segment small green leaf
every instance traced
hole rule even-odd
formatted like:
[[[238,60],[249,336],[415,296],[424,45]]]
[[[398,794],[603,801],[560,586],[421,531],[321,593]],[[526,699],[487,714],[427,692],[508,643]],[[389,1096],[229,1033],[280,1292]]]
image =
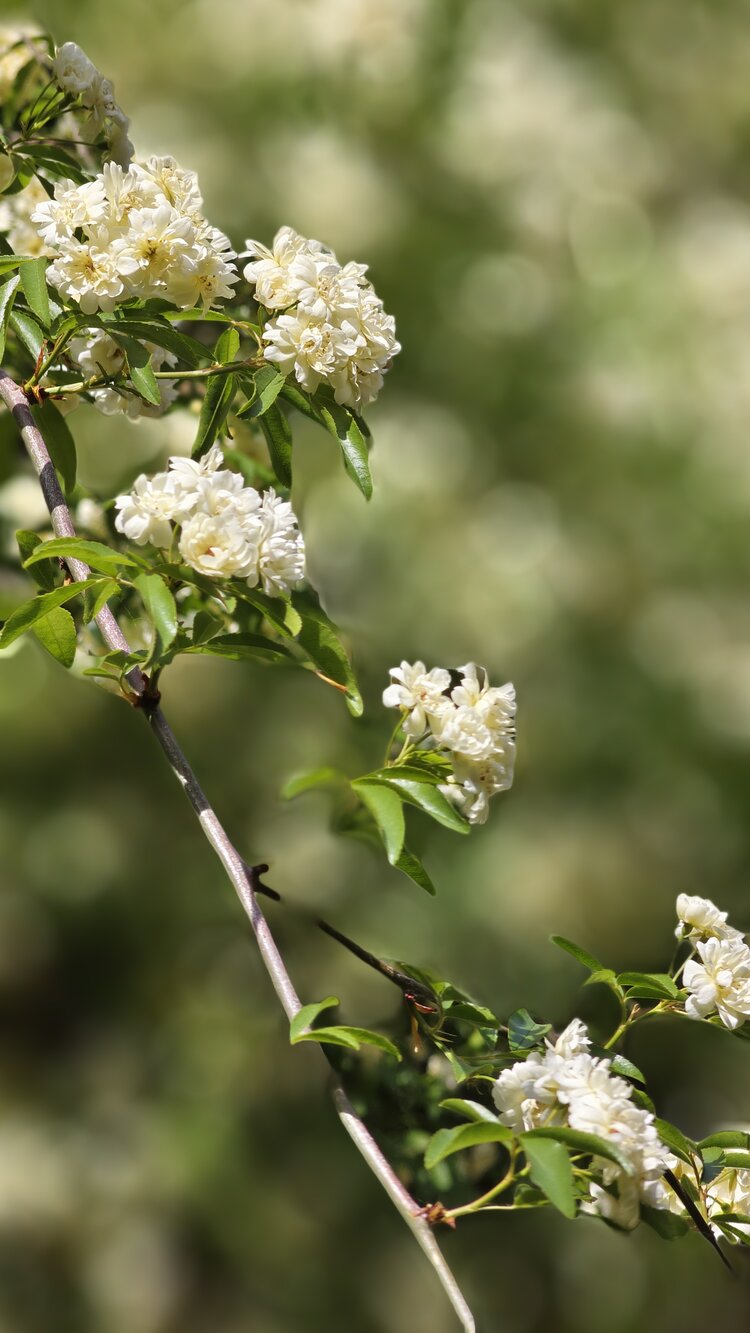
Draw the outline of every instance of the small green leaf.
[[[674,1240],[684,1237],[691,1229],[690,1222],[684,1217],[665,1209],[657,1209],[641,1203],[641,1219],[664,1240]]]
[[[574,1150],[591,1156],[602,1157],[615,1163],[629,1176],[634,1175],[634,1166],[625,1154],[621,1152],[617,1146],[608,1140],[592,1134],[562,1126],[545,1126],[527,1132],[521,1135],[522,1140],[529,1139],[551,1139]]]
[[[689,1165],[693,1165],[696,1157],[700,1155],[698,1145],[687,1137],[675,1126],[666,1120],[656,1117],[654,1125],[663,1143],[669,1147],[682,1160]]]
[[[43,541],[38,534],[29,530],[17,530],[15,536],[21,558],[22,564],[26,567],[26,563],[35,550]],[[52,568],[46,561],[36,566],[30,571],[32,577],[39,587],[45,590],[50,590],[56,586],[55,574]]]
[[[168,648],[176,636],[178,627],[176,607],[174,597],[166,583],[158,574],[143,573],[134,578],[133,582],[140,594],[147,614],[154,626],[156,632],[155,655],[159,656]]]
[[[96,316],[81,315],[77,317],[78,327],[103,327],[113,336],[123,333],[141,341],[151,343],[173,353],[181,363],[190,368],[197,368],[201,363],[211,358],[211,350],[191,337],[180,332],[162,317],[141,312],[136,310],[134,316],[122,311],[116,311],[111,314],[101,312]]]
[[[395,867],[405,874],[420,887],[434,897],[436,893],[436,889],[421,860],[417,855],[404,846],[396,859],[393,863]]]
[[[16,334],[19,340],[29,353],[35,366],[38,362],[44,343],[44,335],[36,320],[24,312],[15,309],[10,313],[9,320],[10,326]]]
[[[281,659],[291,659],[291,655],[283,645],[259,635],[248,633],[231,633],[212,638],[202,643],[189,645],[184,651],[188,654],[217,656],[230,660],[252,660],[276,662]]]
[[[576,1214],[572,1169],[568,1153],[561,1142],[551,1139],[534,1138],[530,1132],[519,1135],[521,1144],[529,1165],[531,1179],[550,1201],[566,1218],[573,1219]]]
[[[362,699],[350,660],[338,636],[336,627],[326,614],[313,593],[309,590],[292,594],[292,605],[299,614],[301,625],[297,638],[300,645],[323,677],[345,688],[348,708],[354,717],[361,716],[363,709]]]
[[[282,799],[289,800],[309,791],[319,788],[337,787],[348,783],[348,779],[344,773],[331,767],[321,767],[294,776],[287,781],[282,788],[280,794]]]
[[[657,973],[623,972],[617,978],[619,984],[628,989],[630,995],[634,997],[676,999],[680,998],[680,990],[668,974]]]
[[[76,483],[77,459],[75,443],[65,417],[50,399],[46,399],[41,403],[33,403],[31,407],[32,414],[45,441],[53,463],[59,475],[63,489],[67,498],[72,494]]]
[[[551,935],[550,939],[552,943],[573,957],[591,972],[607,971],[595,957],[573,942],[559,935]]]
[[[367,500],[371,498],[373,489],[372,478],[369,465],[367,442],[355,418],[349,409],[336,403],[332,395],[319,403],[321,417],[324,425],[341,447],[345,469]]]
[[[39,257],[21,266],[20,271],[21,284],[27,301],[33,313],[45,328],[49,328],[51,317],[48,289],[46,279],[46,272],[49,260],[43,257]]]
[[[75,623],[71,614],[63,606],[52,610],[47,616],[32,627],[32,632],[44,648],[66,669],[71,667],[75,658],[77,639]]]
[[[95,593],[85,593],[83,601],[83,622],[87,623],[96,619],[106,604],[119,590],[119,584],[113,579],[105,578],[100,587]]]
[[[212,375],[208,380],[200,415],[198,429],[192,451],[192,458],[200,458],[211,446],[223,430],[235,396],[237,380],[233,373]]]
[[[275,475],[283,486],[288,487],[292,486],[292,433],[286,417],[275,402],[267,408],[259,419],[267,443],[270,459]]]
[[[551,1030],[551,1025],[537,1023],[525,1008],[521,1008],[509,1016],[508,1023],[508,1039],[510,1051],[530,1050],[541,1045],[544,1038]]]
[[[248,590],[245,585],[237,585],[237,596],[261,612],[266,620],[287,638],[295,638],[299,635],[302,628],[302,618],[291,602],[278,598],[272,598],[256,589]]]
[[[699,1141],[698,1148],[702,1150],[713,1148],[729,1148],[750,1149],[750,1133],[743,1131],[719,1131]]]
[[[629,1079],[634,1079],[642,1083],[646,1082],[645,1077],[638,1067],[631,1061],[621,1054],[617,1054],[611,1057],[611,1069],[613,1073],[623,1076]],[[606,1058],[610,1058],[610,1053],[602,1050],[601,1055]]]
[[[449,1098],[440,1102],[441,1107],[473,1123],[489,1123],[495,1125],[499,1123],[498,1118],[490,1109],[478,1103],[469,1100],[457,1098]]]
[[[440,1162],[457,1152],[485,1143],[509,1144],[514,1137],[511,1130],[497,1123],[470,1123],[451,1128],[438,1130],[429,1141],[424,1156],[425,1167],[430,1170]]]
[[[311,1041],[326,1044],[342,1045],[358,1051],[362,1045],[369,1045],[379,1049],[401,1061],[401,1054],[398,1049],[389,1039],[382,1035],[363,1028],[347,1026],[336,1026],[319,1028],[308,1032],[302,1032],[295,1040],[293,1044],[303,1041]]]
[[[0,285],[0,361],[4,357],[7,328],[12,311],[13,303],[20,281],[20,274],[16,273]]]
[[[326,1009],[338,1006],[341,1001],[335,996],[330,996],[320,1002],[304,1005],[290,1022],[290,1041],[293,1045],[302,1034],[315,1020]]]
[[[281,397],[302,414],[320,425],[324,424],[321,413],[312,402],[308,395],[303,392],[288,380],[285,380],[280,390]]]
[[[238,330],[233,327],[227,327],[219,336],[214,347],[213,356],[215,364],[222,365],[232,363],[236,360],[240,345],[240,336]]]
[[[57,607],[69,602],[89,588],[99,587],[101,580],[97,578],[92,578],[77,583],[73,583],[57,588],[36,597],[18,607],[4,623],[0,632],[0,649],[5,648],[30,629]]]
[[[368,781],[381,782],[399,792],[404,800],[421,809],[439,823],[455,832],[469,834],[470,825],[458,813],[455,808],[442,794],[427,775],[419,775],[418,780],[404,776],[398,766],[366,775]]]
[[[746,1168],[750,1167],[750,1151],[732,1150],[726,1150],[725,1157],[725,1163],[728,1168]]]
[[[192,627],[192,641],[195,646],[209,641],[225,629],[225,622],[206,609],[202,609],[195,614]]]
[[[151,352],[142,343],[118,330],[113,335],[125,352],[127,357],[129,377],[136,392],[149,403],[157,407],[161,407],[161,396],[151,361]]]
[[[373,816],[380,832],[390,863],[395,865],[404,847],[405,827],[402,800],[398,793],[380,783],[370,783],[363,779],[357,779],[351,782],[351,787]]]
[[[25,568],[47,559],[76,559],[105,574],[116,574],[122,567],[132,567],[137,564],[134,559],[101,543],[80,538],[54,538],[37,546],[25,562]]]
[[[271,365],[266,365],[257,370],[253,376],[243,377],[241,386],[248,396],[248,401],[237,413],[238,417],[260,417],[272,406],[285,384],[285,377]]]

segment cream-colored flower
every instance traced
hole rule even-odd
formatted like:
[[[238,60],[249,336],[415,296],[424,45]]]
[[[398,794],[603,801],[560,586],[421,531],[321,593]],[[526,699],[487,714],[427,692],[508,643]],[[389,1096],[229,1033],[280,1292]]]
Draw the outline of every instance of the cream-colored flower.
[[[450,672],[438,667],[427,672],[424,662],[418,661],[412,664],[402,660],[401,665],[389,671],[392,681],[383,694],[383,702],[386,707],[398,708],[405,712],[404,729],[407,735],[419,736],[451,706],[446,694],[450,684]]]
[[[687,938],[693,940],[710,938],[739,940],[743,938],[742,933],[727,924],[727,913],[720,910],[712,901],[697,895],[680,893],[676,901],[676,910],[678,918],[678,925],[675,930],[675,934],[678,939]]]
[[[257,578],[258,552],[261,530],[258,521],[246,521],[229,509],[216,514],[196,511],[183,523],[179,544],[179,551],[184,560],[199,572],[213,578],[225,578],[236,577],[248,579]]]
[[[114,501],[117,512],[115,528],[128,539],[139,545],[149,543],[163,549],[170,547],[173,533],[172,523],[180,513],[180,492],[171,473],[161,473],[150,479],[144,474],[138,477],[129,493],[118,496]]]
[[[685,1012],[692,1019],[704,1019],[717,1012],[722,1023],[729,1029],[735,1029],[750,1018],[750,949],[741,939],[719,939],[714,937],[706,940],[697,940],[695,946],[701,961],[690,959],[685,965],[683,976],[685,988],[690,992],[685,1003]]]

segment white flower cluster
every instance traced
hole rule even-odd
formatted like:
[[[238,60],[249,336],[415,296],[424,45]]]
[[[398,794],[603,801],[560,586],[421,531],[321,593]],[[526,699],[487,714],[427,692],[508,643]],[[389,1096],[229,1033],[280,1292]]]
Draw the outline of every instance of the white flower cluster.
[[[172,157],[153,157],[126,170],[110,162],[93,181],[76,186],[67,181],[56,184],[53,198],[41,203],[31,215],[42,239],[55,257],[47,272],[48,281],[86,313],[113,310],[118,303],[133,298],[164,298],[177,307],[188,308],[200,303],[206,310],[217,300],[229,297],[238,278],[232,262],[234,258],[228,237],[205,221],[196,173],[181,168]]]
[[[251,260],[244,269],[244,277],[255,286],[257,301],[269,311],[279,312],[264,325],[263,337],[266,344],[264,355],[286,375],[293,371],[298,382],[311,394],[322,383],[330,384],[337,402],[357,410],[373,401],[382,387],[383,374],[400,347],[395,337],[395,320],[383,310],[383,304],[365,275],[367,266],[351,262],[341,267],[334,254],[317,241],[303,237],[289,227],[280,228],[270,250],[255,240],[246,241]]]
[[[710,901],[699,896],[680,894],[676,904],[679,923],[676,932],[677,937],[689,939],[700,961],[690,958],[684,965],[683,982],[689,994],[685,1004],[685,1013],[692,1019],[704,1019],[716,1012],[725,1027],[735,1029],[750,1018],[750,951],[742,933],[727,924],[727,914]]]
[[[77,44],[73,42],[67,42],[57,49],[52,67],[53,78],[61,90],[79,99],[91,114],[88,128],[96,135],[103,132],[111,160],[126,168],[132,159],[134,149],[128,137],[129,119],[115,101],[113,85],[105,78]]]
[[[451,672],[438,668],[427,671],[424,662],[409,663],[404,661],[390,672],[393,682],[383,693],[384,706],[401,709],[404,714],[403,727],[407,736],[413,739],[424,738],[451,759],[453,773],[439,789],[473,825],[487,820],[490,797],[512,786],[515,758],[515,691],[512,683],[490,688],[485,670],[471,663],[458,668],[460,683],[452,686]]]
[[[661,1177],[678,1162],[660,1140],[652,1113],[633,1104],[631,1085],[611,1072],[611,1060],[590,1055],[590,1042],[585,1025],[575,1018],[554,1043],[548,1041],[544,1053],[535,1052],[501,1072],[494,1085],[493,1094],[501,1122],[517,1131],[557,1125],[596,1135],[612,1144],[631,1164],[633,1175],[606,1158],[593,1159],[597,1170],[601,1173],[601,1183],[593,1183],[583,1211],[593,1212],[628,1230],[638,1225],[641,1201],[658,1210],[672,1208],[671,1193]]]
[[[45,244],[37,228],[32,221],[32,217],[38,207],[48,202],[48,195],[41,182],[37,177],[33,177],[25,188],[14,194],[4,196],[0,201],[0,231],[5,234],[14,253],[31,257],[49,256],[53,253]]]
[[[65,351],[81,369],[87,379],[102,375],[111,376],[122,374],[127,359],[121,346],[103,330],[97,330],[89,336],[72,339]],[[162,405],[150,404],[134,392],[108,385],[93,388],[90,392],[93,400],[100,411],[106,415],[125,414],[132,420],[142,415],[153,417],[161,415],[177,396],[177,381],[157,380]],[[145,343],[144,347],[150,352],[150,361],[153,371],[160,371],[164,366],[176,366],[177,356],[153,344]]]
[[[285,597],[305,576],[304,541],[291,505],[277,496],[272,488],[263,493],[244,485],[240,475],[220,467],[223,460],[220,446],[214,445],[200,461],[177,456],[169,459],[169,469],[150,478],[142,474],[136,480],[131,491],[116,498],[116,530],[139,545],[150,543],[163,549],[170,547],[174,536],[173,523],[180,528],[178,548],[183,559],[198,572],[213,578],[241,578],[252,588],[260,583],[266,595]]]

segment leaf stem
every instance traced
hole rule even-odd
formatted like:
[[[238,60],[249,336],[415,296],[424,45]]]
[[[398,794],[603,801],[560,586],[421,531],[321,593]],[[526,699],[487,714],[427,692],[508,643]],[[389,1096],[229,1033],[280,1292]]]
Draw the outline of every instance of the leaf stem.
[[[507,1171],[500,1181],[487,1192],[469,1204],[447,1211],[445,1215],[445,1220],[452,1220],[479,1211],[502,1193],[515,1181],[515,1165],[518,1154],[518,1148],[513,1148],[510,1152],[510,1161]]]

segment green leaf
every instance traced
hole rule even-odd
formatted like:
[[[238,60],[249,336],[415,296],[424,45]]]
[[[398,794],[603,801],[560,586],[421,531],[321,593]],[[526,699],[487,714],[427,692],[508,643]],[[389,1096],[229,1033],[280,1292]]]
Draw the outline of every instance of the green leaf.
[[[287,487],[292,486],[292,433],[286,417],[276,403],[268,407],[259,419],[267,444],[271,463],[275,474],[281,484]]]
[[[14,331],[22,344],[30,354],[35,366],[38,362],[44,343],[44,335],[36,320],[26,313],[15,309],[10,313],[9,320],[10,326]]]
[[[248,396],[248,402],[236,413],[240,417],[261,417],[274,403],[286,382],[284,375],[269,364],[258,369],[252,377],[248,376],[242,379],[241,386]]]
[[[634,1175],[634,1168],[627,1156],[608,1140],[593,1134],[575,1130],[564,1126],[544,1126],[527,1132],[521,1135],[521,1139],[553,1139],[559,1144],[567,1146],[576,1152],[607,1159],[615,1163],[629,1176]]]
[[[236,584],[237,596],[261,612],[266,620],[287,638],[295,638],[299,635],[302,628],[302,619],[292,603],[283,599],[270,597],[256,589],[249,590],[244,584]]]
[[[641,1203],[641,1219],[664,1240],[674,1240],[684,1237],[691,1229],[691,1225],[687,1218],[666,1209],[657,1209]]]
[[[184,649],[186,654],[216,656],[231,660],[254,660],[275,662],[282,658],[291,659],[291,655],[283,645],[259,635],[248,633],[231,633],[219,636],[198,644],[193,644]]]
[[[151,352],[141,342],[117,330],[113,335],[125,352],[127,357],[129,377],[136,392],[149,403],[161,407],[161,395],[151,362]]]
[[[601,1055],[606,1058],[611,1058],[611,1069],[613,1073],[623,1076],[629,1079],[634,1079],[642,1083],[646,1082],[645,1077],[638,1067],[631,1061],[621,1054],[611,1056],[609,1052],[602,1050]]]
[[[154,651],[156,656],[160,656],[174,640],[178,627],[176,607],[174,597],[166,583],[158,574],[144,573],[134,578],[133,582],[140,594],[147,614],[154,626],[156,633]]]
[[[23,291],[32,313],[36,316],[44,328],[49,328],[51,320],[49,297],[46,279],[46,271],[49,262],[47,258],[39,257],[21,266],[20,275]]]
[[[209,641],[225,629],[225,622],[206,609],[202,609],[195,614],[192,627],[192,641],[195,646]]]
[[[420,858],[414,853],[404,846],[397,858],[393,863],[395,867],[405,874],[420,887],[434,897],[437,890],[423,865]]]
[[[750,1151],[728,1150],[725,1154],[725,1163],[728,1168],[746,1168],[750,1167]]]
[[[490,1109],[478,1103],[469,1100],[457,1098],[449,1098],[440,1102],[441,1107],[473,1123],[489,1123],[495,1125],[499,1123],[498,1118]]]
[[[439,823],[455,832],[469,834],[470,825],[458,813],[455,808],[436,787],[428,775],[419,774],[416,779],[404,776],[399,768],[385,769],[366,775],[368,781],[380,782],[398,791],[405,800],[421,809]]]
[[[599,961],[580,946],[562,936],[552,935],[550,939],[552,943],[573,957],[591,972],[607,971]]]
[[[113,579],[105,578],[100,587],[95,593],[85,593],[83,601],[83,623],[88,623],[96,618],[109,600],[119,591],[119,584]]]
[[[440,1162],[457,1152],[485,1143],[509,1144],[513,1138],[512,1131],[498,1123],[472,1123],[439,1130],[433,1135],[428,1144],[424,1156],[425,1167],[430,1170]]]
[[[299,644],[323,677],[345,688],[348,708],[354,717],[361,716],[363,709],[362,697],[348,656],[340,640],[335,626],[323,610],[314,594],[310,590],[294,593],[291,600],[293,606],[300,616],[301,624],[297,637]]]
[[[286,379],[280,390],[281,397],[302,414],[320,425],[324,424],[321,413],[312,402],[309,397]]]
[[[211,350],[191,337],[177,330],[166,320],[160,316],[147,314],[137,311],[131,316],[124,309],[110,314],[101,312],[95,316],[81,315],[77,317],[78,327],[103,327],[113,336],[119,331],[142,341],[153,344],[173,353],[184,366],[195,369],[203,362],[211,359]]]
[[[26,563],[35,550],[43,541],[38,534],[28,530],[17,530],[15,536],[22,562],[26,568]],[[38,586],[46,590],[50,590],[56,586],[55,573],[50,565],[45,562],[31,570],[31,575]]]
[[[342,1045],[358,1051],[362,1045],[369,1045],[379,1049],[400,1061],[402,1057],[397,1047],[387,1038],[381,1034],[357,1027],[344,1026],[318,1028],[308,1032],[303,1032],[294,1040],[293,1045],[303,1041],[311,1041],[326,1044]]]
[[[680,991],[672,979],[667,974],[657,973],[623,972],[617,978],[619,984],[623,987],[628,988],[629,996],[636,997],[672,999],[679,999]]]
[[[105,574],[116,574],[122,567],[134,567],[137,562],[132,558],[101,543],[80,538],[65,537],[52,539],[38,545],[25,561],[25,568],[46,559],[76,559]]]
[[[46,399],[40,404],[35,402],[31,406],[32,414],[42,434],[66,496],[70,496],[75,488],[77,467],[77,459],[75,443],[65,418],[50,399]]]
[[[87,588],[99,587],[101,580],[97,578],[92,578],[57,588],[33,598],[15,610],[4,623],[0,632],[0,649],[8,646],[57,607],[82,594]]]
[[[655,1120],[655,1127],[663,1143],[669,1147],[682,1160],[689,1165],[693,1165],[696,1157],[700,1155],[698,1145],[686,1137],[676,1126],[658,1116]]]
[[[346,470],[367,500],[371,498],[373,489],[372,479],[369,464],[367,442],[355,418],[349,409],[338,404],[332,398],[320,403],[320,412],[323,423],[341,448]]]
[[[308,1027],[313,1023],[320,1013],[329,1008],[339,1006],[340,1000],[335,996],[330,996],[320,1002],[304,1005],[290,1023],[290,1041],[293,1045]]]
[[[348,783],[348,779],[344,773],[331,767],[321,767],[314,770],[307,771],[293,776],[282,787],[280,795],[285,800],[293,799],[302,794],[318,788],[324,788],[337,787]]]
[[[71,614],[63,606],[52,610],[47,616],[32,627],[32,632],[46,650],[65,668],[70,668],[75,658],[77,639],[75,623]]]
[[[719,1131],[699,1141],[697,1146],[701,1150],[712,1148],[729,1148],[750,1149],[750,1133],[743,1131]]]
[[[192,458],[200,458],[211,446],[222,431],[231,408],[235,396],[237,380],[235,374],[218,374],[210,377],[207,382],[206,391],[201,410],[198,429],[192,451]]]
[[[508,1039],[510,1051],[528,1050],[540,1046],[544,1038],[551,1031],[551,1025],[537,1023],[525,1008],[521,1008],[509,1016],[508,1023]]]
[[[398,860],[404,847],[405,825],[401,795],[380,783],[370,783],[362,779],[356,779],[350,784],[353,790],[373,816],[384,844],[389,862],[394,866]]]
[[[529,1165],[531,1179],[550,1201],[566,1218],[573,1219],[576,1214],[572,1169],[568,1153],[561,1142],[551,1139],[533,1137],[532,1133],[523,1133],[519,1137]]]
[[[0,286],[0,361],[4,357],[5,349],[6,334],[16,292],[21,281],[17,272]]]
[[[216,342],[213,353],[214,364],[221,365],[232,363],[236,360],[240,345],[240,336],[238,330],[231,326],[222,332]]]

